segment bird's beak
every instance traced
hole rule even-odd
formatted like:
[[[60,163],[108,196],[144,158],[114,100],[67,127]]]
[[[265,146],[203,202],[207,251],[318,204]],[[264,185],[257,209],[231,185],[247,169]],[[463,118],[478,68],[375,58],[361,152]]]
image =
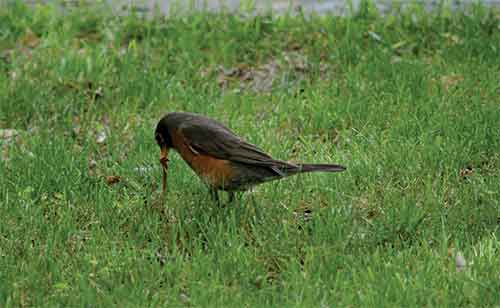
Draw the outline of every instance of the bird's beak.
[[[169,163],[168,156],[169,151],[168,148],[166,146],[162,146],[161,149],[160,158],[160,162],[162,166],[165,171],[168,169],[168,161]]]

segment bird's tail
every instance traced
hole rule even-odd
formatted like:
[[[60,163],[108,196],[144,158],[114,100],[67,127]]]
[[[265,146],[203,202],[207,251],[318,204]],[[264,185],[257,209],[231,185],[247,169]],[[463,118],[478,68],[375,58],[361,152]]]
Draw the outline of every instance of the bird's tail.
[[[341,172],[347,169],[346,168],[346,167],[340,165],[334,164],[299,164],[297,169],[296,171],[297,173],[312,172]]]
[[[347,169],[346,167],[336,164],[295,164],[276,160],[270,169],[272,170],[273,174],[269,176],[270,180],[275,178],[276,176],[280,178],[294,175],[302,173],[313,172],[341,172]]]

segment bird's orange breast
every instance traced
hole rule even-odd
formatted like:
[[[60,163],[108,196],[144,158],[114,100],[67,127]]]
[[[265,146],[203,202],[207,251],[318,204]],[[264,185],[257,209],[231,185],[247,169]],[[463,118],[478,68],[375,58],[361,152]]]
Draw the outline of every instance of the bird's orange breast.
[[[191,147],[188,140],[178,131],[172,132],[172,142],[174,147],[182,157],[197,174],[201,178],[210,185],[216,188],[223,188],[225,183],[230,183],[235,174],[230,161],[213,157],[200,153]]]

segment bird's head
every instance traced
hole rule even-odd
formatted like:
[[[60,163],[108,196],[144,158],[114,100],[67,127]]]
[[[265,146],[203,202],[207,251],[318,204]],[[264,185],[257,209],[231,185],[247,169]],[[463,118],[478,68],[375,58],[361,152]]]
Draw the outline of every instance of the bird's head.
[[[160,158],[160,162],[165,169],[167,168],[168,160],[168,155],[169,149],[173,147],[172,140],[170,133],[169,125],[167,117],[163,117],[158,124],[155,131],[155,139],[157,143],[161,150]]]

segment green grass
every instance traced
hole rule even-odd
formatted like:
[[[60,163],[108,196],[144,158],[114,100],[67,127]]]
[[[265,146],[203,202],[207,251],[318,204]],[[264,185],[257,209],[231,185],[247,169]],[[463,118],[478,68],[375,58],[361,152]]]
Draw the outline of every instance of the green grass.
[[[0,5],[0,129],[16,129],[18,137],[0,139],[0,307],[35,306],[98,306],[291,307],[500,306],[500,21],[498,13],[477,5],[458,13],[442,8],[428,15],[418,5],[383,19],[370,5],[351,17],[256,16],[202,13],[144,20],[139,14],[116,18],[100,8],[84,7],[64,12],[52,6],[40,6],[34,11],[17,2]],[[156,122],[168,111],[194,111],[218,119],[277,158],[309,162],[335,162],[348,167],[342,174],[311,174],[262,185],[233,205],[221,209],[209,199],[208,192],[178,155],[172,156],[166,217],[151,208],[158,201],[160,180],[159,151],[153,137]],[[468,263],[464,271],[457,271],[455,256],[460,250]],[[107,185],[106,176],[122,176],[119,184]],[[107,137],[102,143],[95,138],[104,131]]]

